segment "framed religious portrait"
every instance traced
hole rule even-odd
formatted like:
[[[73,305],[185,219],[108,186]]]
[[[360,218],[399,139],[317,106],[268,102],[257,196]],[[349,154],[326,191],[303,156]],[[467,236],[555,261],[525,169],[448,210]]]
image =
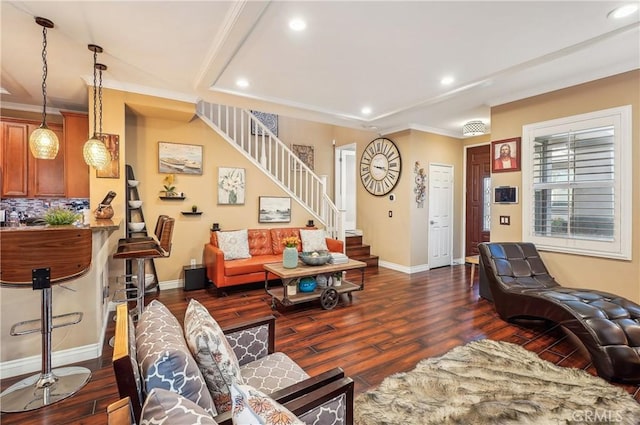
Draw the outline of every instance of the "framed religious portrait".
[[[519,171],[521,168],[521,159],[520,155],[521,137],[513,138],[495,141],[491,141],[491,159],[492,165],[491,167],[492,173]]]

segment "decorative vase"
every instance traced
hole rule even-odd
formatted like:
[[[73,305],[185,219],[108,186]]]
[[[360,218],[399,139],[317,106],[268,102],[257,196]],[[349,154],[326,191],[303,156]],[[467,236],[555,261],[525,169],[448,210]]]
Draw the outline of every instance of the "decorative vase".
[[[297,248],[293,247],[285,247],[283,251],[283,268],[296,268],[298,263],[298,253]]]

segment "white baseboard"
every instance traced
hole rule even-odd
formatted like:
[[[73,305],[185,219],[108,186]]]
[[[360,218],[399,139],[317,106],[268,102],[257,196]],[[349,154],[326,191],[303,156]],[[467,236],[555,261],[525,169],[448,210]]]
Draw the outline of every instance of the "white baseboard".
[[[92,360],[102,355],[102,347],[97,344],[93,344],[80,347],[52,352],[51,360],[53,369],[54,368],[88,360]],[[30,373],[42,372],[42,359],[41,355],[8,361],[0,363],[0,379],[3,379]]]

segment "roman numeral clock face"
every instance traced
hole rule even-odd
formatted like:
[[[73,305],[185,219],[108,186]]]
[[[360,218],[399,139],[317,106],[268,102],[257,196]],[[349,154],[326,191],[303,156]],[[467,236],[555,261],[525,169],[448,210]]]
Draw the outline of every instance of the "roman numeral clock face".
[[[360,162],[360,175],[362,183],[368,192],[376,196],[382,196],[388,194],[395,186],[399,180],[401,169],[401,159],[399,151],[397,147],[390,139],[384,138],[377,138],[368,144],[363,153]]]

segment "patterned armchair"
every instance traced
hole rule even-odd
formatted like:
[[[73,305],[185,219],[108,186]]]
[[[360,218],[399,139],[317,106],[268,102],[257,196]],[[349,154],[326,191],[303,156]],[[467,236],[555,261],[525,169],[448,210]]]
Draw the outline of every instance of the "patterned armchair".
[[[231,400],[224,383],[237,380],[263,393],[287,409],[305,424],[353,424],[353,381],[338,367],[311,378],[286,355],[275,351],[275,317],[271,316],[223,329],[220,338],[208,330],[210,322],[195,320],[206,312],[203,306],[192,300],[185,316],[185,332],[174,316],[159,301],[153,301],[146,308],[135,329],[124,304],[118,307],[117,313],[113,365],[120,397],[130,401],[118,403],[119,411],[131,408],[133,420],[137,423],[161,423],[166,416],[159,418],[154,415],[168,415],[166,408],[158,409],[159,404],[166,407],[167,393],[160,390],[168,390],[169,394],[180,399],[167,402],[182,405],[177,411],[184,412],[183,397],[219,424],[231,424]],[[216,364],[206,364],[207,358],[217,360]],[[109,418],[119,424],[114,415]],[[234,370],[236,362],[240,370]],[[153,390],[154,397],[149,398]]]

